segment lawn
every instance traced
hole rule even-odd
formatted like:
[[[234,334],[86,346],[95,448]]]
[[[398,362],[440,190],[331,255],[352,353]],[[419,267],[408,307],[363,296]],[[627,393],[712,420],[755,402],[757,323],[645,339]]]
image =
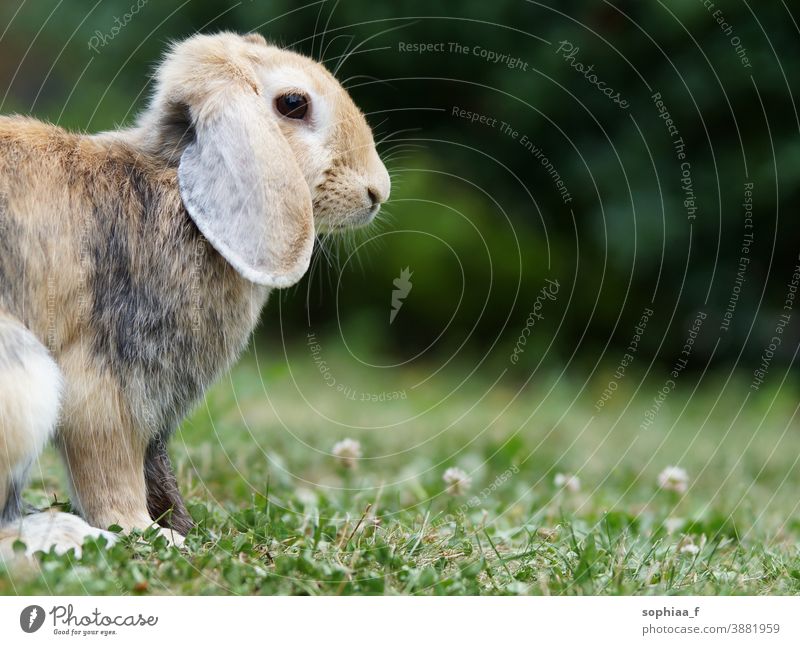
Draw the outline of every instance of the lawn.
[[[176,433],[172,447],[179,479],[197,525],[181,551],[155,535],[127,537],[109,550],[89,544],[80,558],[42,554],[38,570],[0,573],[0,594],[787,594],[800,592],[800,530],[798,393],[775,370],[773,386],[748,394],[748,374],[685,374],[644,429],[642,423],[664,379],[626,376],[601,411],[594,407],[611,374],[597,371],[589,381],[552,372],[525,383],[487,366],[470,375],[473,363],[440,367],[415,363],[393,370],[368,370],[329,343],[321,343],[325,364],[303,343],[288,350],[288,361],[280,348],[251,350]],[[55,455],[47,453],[26,497],[39,507],[67,496]],[[333,445],[348,437],[361,444],[354,468],[341,447],[333,456]],[[673,464],[685,470],[666,482],[658,476]],[[447,468],[460,468],[470,480],[451,474],[450,489],[443,478]]]

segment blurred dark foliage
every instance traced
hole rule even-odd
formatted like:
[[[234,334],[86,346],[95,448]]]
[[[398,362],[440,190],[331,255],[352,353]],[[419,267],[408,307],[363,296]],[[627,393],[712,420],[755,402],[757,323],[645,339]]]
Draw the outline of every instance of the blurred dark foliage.
[[[695,347],[694,368],[710,360],[757,362],[773,333],[800,249],[800,145],[796,90],[800,85],[800,10],[784,2],[754,3],[733,0],[716,3],[733,32],[727,34],[701,0],[662,2],[563,0],[539,3],[519,0],[369,2],[204,1],[144,3],[129,21],[122,18],[138,0],[31,2],[4,0],[0,8],[0,85],[5,97],[1,111],[29,113],[75,129],[94,131],[128,124],[147,98],[149,72],[170,40],[223,29],[254,31],[335,66],[355,47],[338,72],[372,123],[395,178],[394,198],[380,227],[333,244],[304,283],[274,299],[262,333],[303,339],[308,331],[338,331],[356,357],[411,358],[427,349],[445,357],[464,347],[503,363],[508,357],[546,278],[559,279],[559,299],[546,303],[523,356],[529,368],[545,355],[556,364],[571,357],[588,366],[602,355],[616,363],[645,307],[655,311],[641,344],[640,356],[670,363],[679,353],[698,309],[709,314]],[[690,227],[683,202],[680,164],[650,95],[659,91],[685,142],[698,209]],[[743,184],[753,181],[754,236],[745,277],[728,332],[719,329],[735,284],[744,231]],[[631,104],[626,110],[613,103],[556,52],[561,40],[580,48],[574,59],[593,66],[597,76]],[[499,129],[503,120],[542,149],[569,189],[573,201],[565,205],[549,173],[524,145]],[[414,286],[393,324],[388,324],[393,282],[409,266]],[[513,69],[473,53],[475,48],[520,58],[528,69]],[[800,329],[793,319],[776,360],[792,358]],[[451,115],[454,105],[496,119],[495,128]],[[446,43],[444,52],[402,52],[400,43]],[[752,64],[745,68],[730,40],[736,36]],[[87,44],[101,33],[107,41],[93,52]],[[449,52],[449,42],[467,47],[467,54]],[[111,39],[116,19],[127,23]]]

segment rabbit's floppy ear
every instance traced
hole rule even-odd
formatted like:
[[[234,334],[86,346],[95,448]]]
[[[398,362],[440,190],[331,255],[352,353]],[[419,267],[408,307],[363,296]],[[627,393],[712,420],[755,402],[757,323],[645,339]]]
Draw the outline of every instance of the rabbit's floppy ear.
[[[186,209],[200,231],[216,250],[248,281],[273,287],[288,287],[299,280],[308,268],[313,245],[314,229],[310,190],[287,142],[270,112],[268,103],[255,87],[246,83],[232,83],[204,96],[198,105],[189,105],[195,137],[181,155],[178,171],[180,193]]]

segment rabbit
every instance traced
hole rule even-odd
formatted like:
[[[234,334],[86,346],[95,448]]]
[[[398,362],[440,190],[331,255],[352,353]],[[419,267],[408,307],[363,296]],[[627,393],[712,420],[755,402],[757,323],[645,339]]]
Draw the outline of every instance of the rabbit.
[[[18,537],[39,549],[80,547],[84,537],[101,535],[112,524],[127,531],[155,526],[176,543],[193,527],[179,491],[166,448],[170,435],[211,383],[231,367],[250,337],[271,290],[294,285],[308,270],[316,233],[369,225],[390,195],[390,177],[379,156],[367,120],[332,74],[311,58],[271,45],[260,35],[225,33],[196,35],[171,46],[155,72],[155,88],[146,108],[131,127],[93,135],[76,134],[24,116],[0,116],[0,546],[7,551]],[[63,513],[29,514],[20,500],[27,473],[43,447],[52,439],[66,464],[76,516]]]

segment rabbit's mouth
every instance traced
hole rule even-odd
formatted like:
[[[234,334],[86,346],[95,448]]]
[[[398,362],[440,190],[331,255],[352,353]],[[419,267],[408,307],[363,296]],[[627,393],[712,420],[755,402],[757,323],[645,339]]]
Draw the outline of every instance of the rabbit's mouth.
[[[376,203],[361,213],[360,215],[356,216],[352,222],[348,226],[357,228],[369,225],[375,220],[381,208],[380,204]]]
[[[380,209],[380,205],[376,205],[370,208],[362,210],[344,217],[333,222],[327,219],[318,222],[318,230],[321,232],[339,232],[366,227],[374,221]]]
[[[327,208],[324,200],[314,202],[314,220],[317,230],[322,233],[347,231],[353,229],[367,227],[374,221],[381,209],[381,203],[361,204],[351,209]]]

